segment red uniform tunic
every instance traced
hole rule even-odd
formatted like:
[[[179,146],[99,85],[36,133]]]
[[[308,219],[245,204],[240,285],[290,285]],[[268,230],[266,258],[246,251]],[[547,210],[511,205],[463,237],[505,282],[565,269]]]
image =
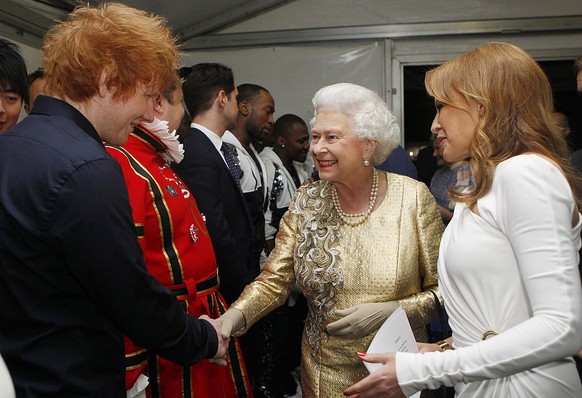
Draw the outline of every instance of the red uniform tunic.
[[[128,189],[137,236],[143,251],[148,271],[165,286],[174,291],[188,313],[197,317],[205,314],[214,319],[226,310],[226,304],[218,292],[217,266],[212,244],[202,216],[194,199],[183,183],[159,153],[167,147],[152,133],[141,127],[130,135],[124,148],[107,147],[108,151],[121,165]],[[191,367],[183,367],[163,359],[138,346],[126,337],[126,387],[131,388],[141,373],[149,376],[148,396],[168,398],[197,397],[244,397],[252,395],[237,340],[231,341],[229,352],[229,363],[227,367],[216,366],[205,360]]]

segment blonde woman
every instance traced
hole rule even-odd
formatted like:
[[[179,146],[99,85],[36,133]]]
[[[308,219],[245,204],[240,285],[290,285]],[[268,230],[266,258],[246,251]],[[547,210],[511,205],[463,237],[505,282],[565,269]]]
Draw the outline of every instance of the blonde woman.
[[[425,80],[428,93],[435,98],[436,108],[437,138],[446,161],[453,162],[469,157],[475,185],[452,196],[457,202],[453,217],[442,238],[439,259],[439,284],[450,319],[453,337],[440,345],[419,344],[421,354],[397,353],[364,356],[364,361],[385,363],[381,369],[345,391],[346,396],[359,397],[385,396],[402,398],[422,389],[454,384],[457,397],[581,397],[582,389],[572,356],[582,347],[582,297],[578,264],[581,221],[576,201],[579,185],[567,166],[568,153],[563,134],[552,119],[553,105],[550,85],[542,69],[528,54],[514,45],[503,43],[487,43],[429,72]]]

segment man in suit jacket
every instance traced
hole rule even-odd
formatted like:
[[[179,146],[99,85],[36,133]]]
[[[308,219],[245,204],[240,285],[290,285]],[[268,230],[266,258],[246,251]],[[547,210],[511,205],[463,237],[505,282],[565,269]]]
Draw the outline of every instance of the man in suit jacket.
[[[230,171],[227,165],[229,161],[223,147],[234,152],[235,148],[222,139],[226,131],[234,129],[238,113],[237,98],[238,91],[235,85],[232,70],[223,65],[214,63],[204,63],[181,69],[185,79],[183,83],[184,101],[192,119],[191,128],[179,134],[184,147],[184,159],[178,164],[173,165],[174,169],[186,184],[198,203],[199,208],[205,220],[212,242],[216,256],[220,281],[219,290],[229,305],[236,300],[243,290],[259,273],[258,265],[253,259],[251,248],[254,232],[249,211],[241,187],[242,171],[238,162],[236,172]],[[240,341],[249,377],[257,398],[261,396],[256,389],[261,384],[256,381],[260,372],[258,359],[261,340],[260,328],[253,327]]]
[[[398,174],[405,175],[409,177],[414,179],[418,179],[418,175],[416,167],[402,146],[398,145],[392,152],[384,162],[377,167],[378,169]]]
[[[184,159],[178,164],[172,165],[194,196],[205,219],[216,254],[220,280],[220,291],[229,305],[237,298],[247,284],[251,282],[259,272],[249,270],[250,248],[253,231],[250,218],[240,186],[240,182],[235,180],[229,170],[221,148],[223,143],[222,138],[226,130],[234,128],[238,110],[236,97],[237,93],[232,70],[223,65],[210,63],[195,64],[186,76],[183,83],[184,101],[192,119],[191,129],[182,133],[180,138],[184,146]]]

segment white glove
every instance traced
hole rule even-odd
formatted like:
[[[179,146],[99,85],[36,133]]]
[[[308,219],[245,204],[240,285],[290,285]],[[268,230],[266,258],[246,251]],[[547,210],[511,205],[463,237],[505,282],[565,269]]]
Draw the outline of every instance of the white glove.
[[[327,332],[331,335],[343,338],[360,338],[366,336],[380,328],[383,323],[399,306],[399,301],[391,301],[380,303],[369,303],[359,304],[343,310],[337,310],[336,314],[342,317],[342,318],[327,325]]]
[[[231,308],[224,314],[220,316],[217,320],[222,323],[222,335],[224,339],[228,339],[234,335],[240,335],[245,327],[246,323],[243,313],[239,309]]]

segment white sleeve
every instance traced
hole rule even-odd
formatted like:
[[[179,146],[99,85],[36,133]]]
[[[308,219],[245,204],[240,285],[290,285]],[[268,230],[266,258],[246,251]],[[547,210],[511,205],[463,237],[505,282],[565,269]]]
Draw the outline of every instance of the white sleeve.
[[[0,397],[5,398],[11,398],[15,397],[15,392],[11,377],[7,368],[1,356],[0,357]]]
[[[399,384],[406,394],[426,388],[504,377],[576,354],[582,346],[582,297],[578,261],[579,238],[572,229],[572,215],[576,209],[570,187],[560,170],[544,158],[534,155],[527,155],[514,158],[501,164],[495,174],[493,188],[496,212],[491,216],[510,242],[516,257],[524,288],[531,307],[531,317],[494,337],[470,346],[442,353],[418,354],[398,353],[396,357],[396,371]]]
[[[307,171],[305,167],[305,163],[306,162],[302,163],[295,161],[293,161],[293,165],[296,171],[301,185],[308,181],[311,176]]]

